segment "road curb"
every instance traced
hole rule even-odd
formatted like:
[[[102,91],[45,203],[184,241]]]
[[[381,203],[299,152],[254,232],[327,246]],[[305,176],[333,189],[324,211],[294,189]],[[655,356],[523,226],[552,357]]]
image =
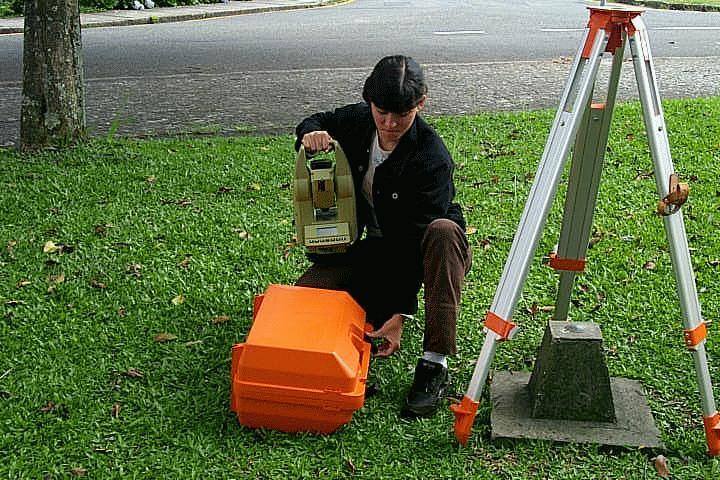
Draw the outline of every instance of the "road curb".
[[[183,22],[187,21],[262,13],[268,12],[297,10],[341,5],[352,2],[354,0],[319,0],[313,3],[247,7],[240,8],[236,10],[205,10],[186,13],[179,13],[175,15],[153,15],[149,9],[146,15],[130,18],[117,18],[105,21],[95,21],[83,24],[82,29],[102,27],[126,26]],[[24,27],[0,27],[0,35],[23,33]],[[189,8],[201,9],[203,5],[194,5]]]

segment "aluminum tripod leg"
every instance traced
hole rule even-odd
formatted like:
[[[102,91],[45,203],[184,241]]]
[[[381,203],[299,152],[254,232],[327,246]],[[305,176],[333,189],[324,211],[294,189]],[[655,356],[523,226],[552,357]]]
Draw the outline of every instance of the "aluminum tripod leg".
[[[683,219],[682,210],[663,217],[664,225],[670,248],[672,262],[683,319],[686,332],[695,332],[699,330],[704,332],[696,345],[688,344],[693,356],[701,399],[709,454],[715,456],[720,455],[720,416],[716,409],[706,355],[704,335],[705,327],[701,313]],[[632,20],[636,31],[629,36],[629,40],[648,139],[655,169],[655,175],[658,194],[662,198],[668,194],[670,176],[674,173],[665,123],[644,23],[639,16]]]
[[[594,212],[616,95],[625,48],[625,38],[623,44],[614,54],[605,103],[588,105],[574,146],[572,162],[564,210],[563,221],[557,250],[551,257],[549,265],[560,272],[558,291],[553,318],[556,320],[567,320],[571,294],[576,273],[584,269],[585,257],[591,232]]]
[[[610,35],[603,30],[601,34],[594,33],[588,28],[585,34],[585,39],[575,58],[573,72],[565,86],[559,110],[556,115],[517,230],[490,310],[486,319],[486,336],[468,389],[461,403],[451,407],[456,417],[455,434],[460,443],[466,443],[474,420],[480,398],[498,342],[514,335],[514,325],[509,321],[516,306],[538,243],[562,173],[562,169],[582,118],[585,107],[590,98],[603,51]],[[590,54],[584,59],[582,54],[586,43],[591,45]],[[492,322],[501,324],[500,328],[488,328]]]

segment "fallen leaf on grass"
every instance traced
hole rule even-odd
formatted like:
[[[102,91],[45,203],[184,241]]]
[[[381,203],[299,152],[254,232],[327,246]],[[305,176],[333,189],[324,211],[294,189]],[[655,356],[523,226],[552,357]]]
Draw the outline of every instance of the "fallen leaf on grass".
[[[107,287],[108,286],[104,283],[97,280],[93,278],[92,280],[91,278],[90,284],[93,288],[100,289],[106,289]]]
[[[219,315],[215,317],[214,317],[211,323],[215,325],[227,323],[231,320],[230,316],[223,315]]]
[[[252,238],[248,232],[242,229],[238,228],[237,228],[232,231],[237,234],[238,234],[241,239],[250,239]]]
[[[248,187],[249,190],[258,191],[259,191],[263,188],[262,187],[259,183],[251,183]]]
[[[664,455],[659,455],[652,459],[655,469],[659,476],[665,479],[670,478],[670,472],[667,463],[667,459]]]
[[[119,403],[116,403],[112,406],[111,411],[111,417],[114,418],[119,418],[120,412],[122,407],[121,406]]]
[[[713,261],[709,261],[708,264],[709,266],[714,267],[720,266],[720,260],[711,260]]]
[[[177,306],[182,304],[185,302],[185,298],[183,294],[179,294],[171,300],[171,302],[172,304]]]
[[[652,171],[646,172],[638,171],[637,175],[634,178],[634,180],[638,180],[649,179],[654,177],[654,172]]]
[[[656,266],[655,262],[649,261],[647,261],[643,266],[644,269],[649,270],[653,270],[657,267]]]
[[[178,265],[180,267],[184,269],[187,269],[189,265],[190,261],[190,256],[186,256]]]
[[[51,413],[56,414],[64,418],[69,418],[69,410],[67,406],[63,404],[56,404],[52,401],[48,401],[46,405],[40,408],[40,412],[45,413]]]
[[[44,246],[43,248],[43,252],[46,253],[54,253],[58,251],[59,251],[59,247],[53,242],[51,241],[47,241]]]
[[[152,175],[148,177],[147,177],[145,181],[149,184],[155,184],[157,179],[156,176]]]
[[[76,467],[72,469],[71,468],[70,473],[74,476],[80,477],[82,476],[86,476],[88,471],[87,469],[80,467]]]
[[[190,341],[183,344],[183,346],[188,347],[189,347],[201,344],[203,343],[203,340],[196,340],[194,341]]]
[[[16,283],[16,288],[21,288],[29,285],[32,283],[28,280],[22,280]]]
[[[351,458],[347,458],[346,460],[346,464],[348,469],[351,473],[354,476],[357,470],[357,469],[353,462]]]
[[[140,264],[135,263],[131,264],[126,265],[126,273],[134,276],[139,279],[142,275],[142,270],[143,266]]]
[[[70,253],[74,251],[74,247],[61,243],[55,243],[51,241],[47,241],[43,248],[43,253]]]
[[[5,302],[6,307],[7,306],[14,307],[16,306],[23,305],[27,304],[24,301],[20,300],[9,300]]]
[[[469,235],[475,234],[477,232],[477,228],[472,226],[468,226],[466,230],[466,234]]]
[[[121,307],[118,311],[118,315],[121,317],[123,317],[127,316],[127,310],[123,307]]]
[[[60,274],[54,275],[49,276],[48,279],[49,286],[48,287],[47,293],[53,293],[58,285],[64,282],[65,278],[64,273],[61,272]]]
[[[157,334],[154,338],[154,340],[159,343],[163,343],[173,341],[177,339],[178,338],[175,334],[165,333],[163,333],[165,332]]]
[[[536,303],[534,303],[529,307],[527,309],[528,313],[530,313],[533,317],[539,312],[553,312],[555,308],[554,306],[540,306]]]
[[[602,240],[605,234],[601,232],[595,231],[592,235],[589,241],[589,248],[593,247]]]
[[[64,282],[65,278],[64,273],[61,272],[60,274],[54,275],[49,276],[48,280],[51,284],[55,284],[56,285]]]
[[[218,189],[217,193],[220,194],[230,193],[234,191],[234,188],[223,186],[222,186]]]
[[[140,370],[135,368],[129,368],[126,372],[122,373],[126,376],[130,378],[142,378],[144,377],[144,373]]]

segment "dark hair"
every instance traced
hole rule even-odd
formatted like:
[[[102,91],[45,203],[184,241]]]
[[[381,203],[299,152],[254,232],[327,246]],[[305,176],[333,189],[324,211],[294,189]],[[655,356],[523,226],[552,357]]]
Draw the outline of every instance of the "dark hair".
[[[422,69],[414,59],[402,55],[386,56],[379,61],[365,82],[363,90],[363,99],[369,104],[374,103],[376,107],[395,113],[405,113],[417,106],[427,92],[427,87]]]

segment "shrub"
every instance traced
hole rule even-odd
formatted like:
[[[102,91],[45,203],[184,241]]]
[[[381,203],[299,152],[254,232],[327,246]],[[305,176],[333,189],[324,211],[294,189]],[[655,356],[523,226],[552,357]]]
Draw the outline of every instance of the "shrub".
[[[81,11],[84,10],[98,11],[99,10],[111,10],[116,8],[120,2],[117,0],[79,0]]]
[[[0,16],[11,16],[22,15],[23,10],[24,0],[0,0]]]
[[[115,9],[122,9],[131,8],[132,0],[79,0],[81,11],[101,11]],[[0,16],[10,16],[23,15],[24,0],[0,0]],[[160,7],[190,5],[195,5],[201,3],[217,3],[217,0],[155,0],[156,6]]]

